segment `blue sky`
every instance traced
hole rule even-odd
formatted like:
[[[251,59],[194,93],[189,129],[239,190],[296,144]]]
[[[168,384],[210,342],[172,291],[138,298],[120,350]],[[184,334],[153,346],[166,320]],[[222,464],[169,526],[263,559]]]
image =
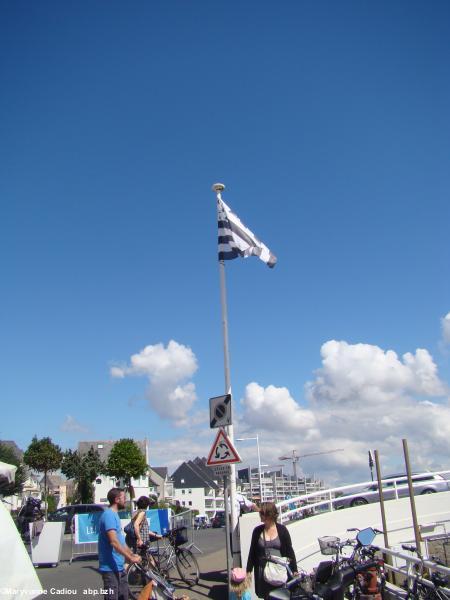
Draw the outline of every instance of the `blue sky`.
[[[3,2],[0,23],[0,168],[2,285],[0,397],[4,408],[0,436],[26,447],[33,435],[49,435],[65,449],[87,439],[149,438],[151,463],[173,466],[186,457],[206,455],[215,435],[208,427],[208,398],[224,392],[215,201],[210,184],[222,180],[227,186],[223,199],[279,258],[273,271],[255,258],[227,262],[232,380],[237,435],[260,435],[262,460],[273,465],[281,451],[317,452],[344,446],[347,451],[304,460],[303,468],[333,481],[367,477],[367,448],[379,448],[386,468],[401,467],[401,437],[408,437],[413,462],[418,468],[447,467],[449,449],[449,296],[450,8],[447,2],[217,2],[43,3]],[[153,345],[153,363],[133,372],[130,359]],[[254,443],[242,446],[243,461],[255,461]],[[173,413],[177,386],[184,393],[178,418]],[[111,376],[113,366],[122,370],[122,378]]]

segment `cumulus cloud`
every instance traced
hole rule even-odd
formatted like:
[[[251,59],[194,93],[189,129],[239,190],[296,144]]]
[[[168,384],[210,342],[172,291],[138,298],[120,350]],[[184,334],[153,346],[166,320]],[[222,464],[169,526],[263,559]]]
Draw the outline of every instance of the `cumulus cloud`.
[[[265,388],[254,382],[246,385],[245,396],[241,402],[244,409],[244,419],[249,427],[271,430],[275,427],[286,432],[302,432],[307,435],[312,435],[315,429],[316,421],[314,414],[309,410],[302,409],[298,403],[293,399],[287,388],[270,385]]]
[[[242,403],[244,411],[238,425],[240,436],[259,432],[263,461],[275,464],[278,456],[291,453],[294,448],[306,458],[300,459],[300,464],[307,473],[317,472],[331,481],[347,481],[368,479],[368,449],[379,449],[384,471],[404,470],[401,443],[402,438],[408,438],[415,468],[434,468],[446,465],[446,458],[450,451],[450,408],[447,400],[448,388],[439,378],[436,365],[428,351],[422,348],[399,357],[394,351],[367,344],[350,344],[344,341],[329,340],[321,348],[322,363],[313,380],[305,385],[305,395],[307,404],[303,406],[292,397],[288,389],[271,386],[265,388],[254,382],[247,386]],[[255,448],[246,448],[246,452],[254,459]],[[327,454],[316,455],[319,451]]]
[[[65,419],[60,427],[61,431],[68,432],[72,432],[87,433],[89,429],[83,425],[76,420],[72,415],[66,415]]]
[[[441,323],[442,333],[443,342],[447,345],[450,345],[450,311],[446,316],[441,319]]]
[[[279,456],[291,454],[294,448],[300,455],[299,473],[315,474],[330,483],[345,483],[369,479],[368,450],[379,449],[383,474],[405,470],[401,440],[408,439],[413,469],[437,469],[446,467],[450,448],[450,409],[447,385],[440,379],[437,367],[430,353],[423,348],[399,356],[396,352],[368,344],[353,344],[343,341],[330,340],[321,347],[321,362],[312,379],[306,383],[304,399],[295,399],[287,387],[263,386],[255,380],[246,386],[239,410],[233,411],[235,437],[246,437],[258,435],[262,462],[273,467],[280,464]],[[128,365],[116,365],[110,370],[113,377],[143,376],[149,379],[148,400],[158,414],[185,426],[181,436],[171,440],[158,441],[154,439],[151,444],[151,464],[165,464],[175,469],[181,461],[208,455],[215,433],[208,428],[209,414],[205,409],[192,413],[196,387],[190,380],[197,370],[197,359],[189,348],[172,341],[165,347],[161,344],[149,346],[131,357]],[[257,465],[257,448],[255,442],[236,444],[245,465]],[[286,470],[292,472],[292,463],[285,461]]]
[[[149,384],[146,395],[151,406],[159,416],[171,420],[177,425],[186,424],[187,414],[197,398],[194,383],[188,380],[194,375],[198,367],[195,355],[190,348],[171,340],[166,347],[161,343],[147,346],[138,353],[131,356],[129,365],[115,365],[110,370],[111,375],[116,378],[123,378],[129,376],[143,376],[148,378]]]
[[[417,349],[415,354],[409,353],[404,354],[401,361],[395,352],[391,350],[385,351],[376,346],[367,344],[349,344],[344,341],[330,340],[321,347],[322,367],[316,371],[316,379],[306,385],[307,399],[314,403],[327,404],[349,404],[365,402],[374,402],[378,404],[388,404],[408,395],[443,396],[447,393],[446,387],[440,380],[437,374],[437,368],[429,352],[424,349]]]

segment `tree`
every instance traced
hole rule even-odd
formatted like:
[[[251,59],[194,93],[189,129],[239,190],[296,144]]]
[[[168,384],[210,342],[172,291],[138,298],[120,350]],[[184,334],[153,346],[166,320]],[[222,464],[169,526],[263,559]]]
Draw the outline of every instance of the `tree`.
[[[15,474],[15,479],[12,483],[2,482],[0,484],[0,495],[5,496],[10,496],[22,493],[23,485],[26,479],[26,472],[23,465],[11,447],[5,444],[0,442],[0,461],[13,465],[18,467]]]
[[[35,435],[25,453],[23,459],[25,464],[35,471],[44,473],[44,498],[46,498],[48,494],[47,481],[47,474],[58,469],[61,465],[62,459],[62,452],[60,447],[52,442],[50,437],[39,439]],[[46,502],[46,517],[48,510]]]
[[[110,452],[106,465],[105,474],[118,479],[123,479],[130,495],[131,500],[134,496],[134,490],[131,483],[131,479],[140,477],[146,474],[148,470],[148,466],[145,457],[133,439],[125,438],[116,442]]]
[[[104,471],[105,465],[101,460],[98,451],[91,447],[87,454],[81,454],[77,451],[68,450],[64,453],[61,468],[62,473],[66,475],[69,479],[74,479],[76,484],[76,492],[74,497],[75,501],[85,504],[94,502],[94,490],[93,483],[97,476]]]

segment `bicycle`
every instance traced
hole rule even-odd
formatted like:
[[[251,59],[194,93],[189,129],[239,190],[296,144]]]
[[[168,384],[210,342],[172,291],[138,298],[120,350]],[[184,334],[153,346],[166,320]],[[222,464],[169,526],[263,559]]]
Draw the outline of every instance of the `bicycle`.
[[[407,591],[406,600],[450,600],[450,591],[446,587],[449,582],[447,577],[437,571],[433,571],[430,576],[430,580],[424,578],[425,560],[419,551],[415,546],[407,545],[402,545],[402,549],[416,554],[420,561],[419,564],[408,563],[407,579],[404,586]],[[435,556],[429,558],[437,564],[443,564]]]
[[[139,595],[146,585],[152,582],[151,595],[152,600],[175,600],[175,588],[159,574],[147,565],[143,565],[138,563],[133,563],[129,568],[127,572],[127,581],[131,600],[137,600]]]
[[[173,529],[162,536],[168,541],[161,547],[158,541],[156,547],[150,547],[146,544],[141,550],[141,555],[143,559],[143,568],[147,567],[158,573],[167,580],[174,580],[173,573],[176,568],[181,579],[190,587],[198,583],[200,575],[198,563],[190,547],[180,547],[188,542],[186,526]]]
[[[373,596],[375,600],[381,600],[384,596],[386,580],[384,570],[384,561],[376,556],[380,548],[370,545],[376,535],[383,532],[376,529],[368,528],[361,530],[357,528],[350,528],[349,532],[358,531],[356,539],[349,539],[341,542],[339,538],[330,536],[318,539],[322,555],[334,555],[334,561],[321,563],[321,572],[325,578],[348,567],[358,567],[358,575],[345,591],[345,597],[349,600],[355,600],[368,595]],[[350,555],[344,555],[342,551],[346,547],[352,548]],[[360,570],[360,565],[370,563],[371,567],[366,570]]]

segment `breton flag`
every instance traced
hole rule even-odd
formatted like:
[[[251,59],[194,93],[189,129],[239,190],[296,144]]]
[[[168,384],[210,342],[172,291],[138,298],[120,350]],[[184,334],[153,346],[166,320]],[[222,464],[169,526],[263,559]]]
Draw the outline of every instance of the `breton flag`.
[[[240,220],[231,210],[222,199],[218,199],[218,240],[219,260],[231,260],[240,257],[257,256],[271,268],[275,266],[277,259],[270,251]]]

